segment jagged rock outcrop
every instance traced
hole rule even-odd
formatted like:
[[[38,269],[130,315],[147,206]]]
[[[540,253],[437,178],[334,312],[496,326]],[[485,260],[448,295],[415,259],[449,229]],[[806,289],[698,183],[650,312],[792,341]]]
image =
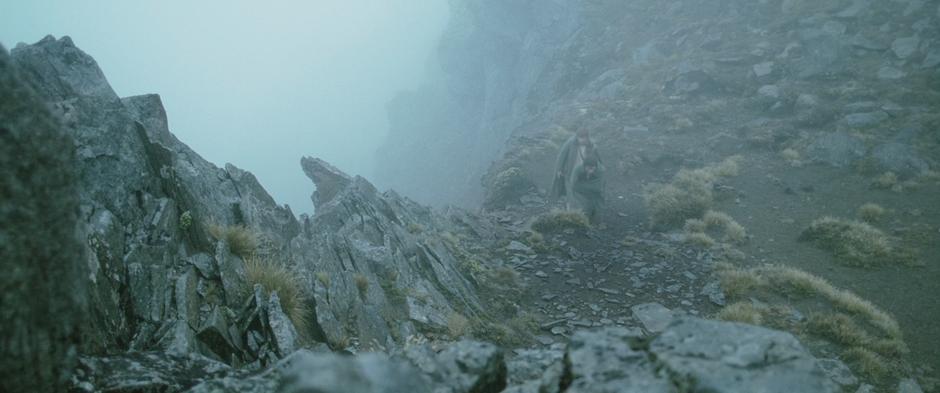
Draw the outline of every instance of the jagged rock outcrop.
[[[474,284],[458,269],[460,262],[440,235],[446,231],[463,232],[454,222],[455,216],[448,218],[399,196],[393,192],[380,193],[367,181],[360,177],[352,178],[316,159],[304,158],[302,162],[305,172],[317,186],[319,206],[315,216],[304,220],[302,234],[293,240],[291,251],[313,291],[317,322],[331,344],[343,346],[352,338],[369,348],[388,348],[421,330],[444,331],[450,314],[459,313],[473,317],[483,312]],[[478,221],[475,226],[486,225]]]
[[[25,134],[28,116],[47,129],[40,135],[64,156],[44,160],[49,181],[62,188],[71,183],[73,199],[56,202],[55,196],[35,202],[36,210],[50,202],[57,205],[46,210],[67,224],[45,230],[80,238],[78,250],[63,250],[61,258],[78,263],[64,264],[63,271],[88,266],[88,274],[71,274],[61,289],[77,288],[61,298],[87,301],[88,317],[64,328],[68,336],[82,335],[81,351],[92,354],[163,350],[182,356],[193,352],[235,366],[264,367],[297,349],[301,337],[328,342],[333,348],[393,348],[420,332],[442,332],[451,313],[473,316],[483,313],[473,279],[458,269],[459,259],[442,237],[445,233],[464,234],[476,244],[492,243],[499,232],[484,220],[456,209],[440,214],[390,192],[381,194],[363,178],[353,179],[320,160],[305,159],[302,167],[318,185],[317,215],[298,221],[287,206],[278,206],[251,174],[228,164],[223,170],[203,159],[169,133],[165,111],[157,95],[117,98],[92,58],[74,46],[69,38],[47,37],[34,45],[19,45],[4,62],[4,77],[11,86],[10,92],[27,98],[9,98],[3,128]],[[313,312],[310,331],[296,331],[277,293],[251,289],[246,275],[250,258],[273,261],[301,278],[300,292]],[[257,240],[258,246],[247,254],[215,227],[244,226]],[[29,88],[13,89],[14,82],[34,87],[37,96],[27,100]],[[41,186],[23,183],[16,193]],[[20,134],[10,134],[12,149]],[[42,117],[47,104],[53,114]]]
[[[83,260],[83,248],[80,236],[78,199],[76,195],[78,177],[75,170],[74,140],[62,130],[59,121],[42,102],[34,90],[23,82],[24,75],[17,68],[4,48],[0,45],[0,272],[1,293],[0,306],[0,391],[61,391],[76,361],[76,347],[87,308],[86,295],[88,269]]]

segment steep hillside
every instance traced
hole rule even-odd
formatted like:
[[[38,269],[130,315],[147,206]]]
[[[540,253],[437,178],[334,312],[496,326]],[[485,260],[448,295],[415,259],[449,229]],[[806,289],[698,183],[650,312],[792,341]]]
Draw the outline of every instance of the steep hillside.
[[[595,270],[626,256],[608,249],[624,238],[661,241],[671,249],[689,247],[718,260],[717,273],[766,269],[766,263],[801,269],[861,296],[896,317],[910,349],[887,350],[866,359],[881,359],[892,368],[911,358],[916,374],[935,376],[938,367],[935,335],[940,317],[940,264],[940,213],[934,199],[940,188],[937,166],[940,161],[940,41],[940,3],[925,1],[700,1],[601,1],[562,2],[461,2],[453,7],[451,25],[435,57],[442,72],[421,89],[403,94],[388,107],[392,124],[381,164],[385,179],[404,193],[431,203],[480,204],[494,215],[525,227],[530,218],[557,208],[546,199],[558,147],[582,124],[591,129],[608,172],[607,206],[597,242],[576,246],[599,248],[591,258]],[[789,325],[825,356],[844,360],[862,375],[857,346],[813,333],[821,320],[808,315],[804,322]],[[548,270],[548,289],[575,279],[594,284],[599,274],[634,293],[648,290],[600,271],[585,277],[561,261],[557,278]],[[707,210],[725,213],[742,229],[738,242],[705,223]],[[833,310],[805,307],[807,303],[827,304],[827,300],[796,300],[788,293],[781,302],[801,312],[826,314]],[[736,176],[719,176],[700,168],[712,166],[734,156]],[[775,306],[766,291],[746,292],[742,299]],[[764,315],[761,324],[782,328],[789,324],[772,315]],[[626,270],[628,274],[650,274],[647,266]],[[605,313],[581,306],[576,313]],[[667,267],[680,268],[671,255]],[[574,305],[587,299],[574,293]],[[553,317],[567,312],[545,310]],[[656,281],[658,290],[670,286]]]

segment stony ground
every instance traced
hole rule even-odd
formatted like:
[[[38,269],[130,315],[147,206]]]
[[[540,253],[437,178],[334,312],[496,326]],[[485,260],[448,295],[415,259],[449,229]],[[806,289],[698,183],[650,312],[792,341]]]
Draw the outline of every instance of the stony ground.
[[[575,330],[580,328],[616,325],[648,332],[657,332],[675,315],[711,316],[724,301],[712,272],[713,260],[709,252],[684,245],[675,238],[648,231],[644,221],[638,219],[636,212],[629,212],[624,203],[612,205],[599,224],[587,229],[568,229],[544,236],[546,247],[533,250],[521,242],[507,247],[506,256],[510,264],[520,275],[520,280],[528,289],[524,303],[539,316],[542,331],[537,340],[546,345],[563,341]],[[523,234],[527,218],[550,211],[554,206],[539,198],[532,198],[526,206],[499,213],[503,221]]]
[[[937,360],[936,321],[940,313],[936,301],[938,275],[936,260],[940,222],[930,199],[937,194],[937,181],[922,181],[900,191],[872,188],[873,175],[814,165],[794,166],[779,157],[760,153],[746,156],[740,174],[721,185],[732,197],[717,201],[714,209],[727,212],[745,226],[749,235],[746,243],[738,246],[744,267],[776,262],[808,271],[874,302],[898,318],[911,349],[909,356],[915,375],[923,381],[936,381]],[[520,274],[520,279],[529,289],[523,303],[539,317],[540,329],[536,339],[545,346],[566,342],[571,331],[585,327],[618,325],[648,333],[661,329],[661,324],[677,313],[713,317],[725,303],[713,269],[720,257],[705,249],[684,243],[680,229],[660,231],[650,229],[642,195],[643,184],[667,180],[678,167],[640,169],[628,176],[613,176],[607,190],[608,202],[600,223],[587,230],[568,230],[544,236],[546,247],[531,250],[522,244],[506,247],[505,258]],[[896,237],[902,246],[916,250],[917,260],[912,264],[861,268],[842,266],[832,255],[798,239],[803,229],[814,219],[827,215],[855,218],[859,206],[872,201],[886,208],[887,215],[873,225]],[[491,214],[516,232],[519,243],[525,243],[526,230],[533,217],[560,207],[535,196],[526,196],[520,204]],[[838,353],[821,347],[816,356],[839,358]]]

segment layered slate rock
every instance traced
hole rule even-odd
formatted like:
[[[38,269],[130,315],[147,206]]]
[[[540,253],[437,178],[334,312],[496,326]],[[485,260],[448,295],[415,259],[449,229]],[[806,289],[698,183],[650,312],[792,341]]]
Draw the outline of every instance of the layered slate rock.
[[[35,90],[24,82],[23,70],[19,69],[4,48],[0,46],[0,272],[1,293],[0,306],[0,391],[61,391],[75,362],[76,342],[85,319],[87,266],[79,233],[79,207],[73,138],[63,131],[59,121],[42,102]]]
[[[458,269],[459,262],[453,251],[440,236],[445,231],[463,231],[457,222],[477,222],[466,215],[443,216],[392,192],[379,193],[372,184],[360,177],[350,177],[316,159],[304,158],[302,162],[305,172],[317,186],[320,204],[314,217],[305,219],[302,234],[293,240],[291,250],[313,292],[313,298],[316,304],[316,320],[331,345],[347,346],[352,337],[367,348],[389,348],[420,331],[445,330],[448,316],[456,312],[472,317],[482,312],[475,284]],[[467,228],[486,225],[478,222]]]

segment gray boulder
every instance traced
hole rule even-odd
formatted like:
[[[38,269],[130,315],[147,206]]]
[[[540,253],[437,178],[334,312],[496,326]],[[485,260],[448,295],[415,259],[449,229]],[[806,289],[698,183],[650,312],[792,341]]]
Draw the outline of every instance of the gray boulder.
[[[646,330],[652,333],[658,333],[665,329],[673,319],[674,316],[672,311],[658,303],[645,303],[631,307],[634,316],[642,323]]]
[[[930,164],[909,144],[897,142],[890,142],[878,146],[872,149],[871,156],[881,170],[893,172],[903,179],[914,177],[930,169]]]
[[[818,366],[816,360],[791,334],[749,325],[689,318],[680,319],[650,343],[649,350],[663,367],[669,370],[668,374],[682,386],[694,386],[696,391],[727,392],[839,392],[838,388]]]
[[[570,379],[570,384],[564,392],[569,393],[620,392],[655,393],[678,391],[665,372],[658,372],[656,364],[644,350],[638,348],[638,338],[625,329],[619,328],[610,328],[594,332],[578,331],[572,338],[565,356],[566,370],[565,379]]]
[[[290,364],[284,370],[278,392],[287,393],[305,393],[309,392],[332,393],[393,393],[404,392],[429,393],[433,391],[427,381],[414,367],[404,362],[393,362],[383,355],[374,353],[364,354],[354,358],[331,354],[318,354],[302,351],[292,357]]]
[[[408,348],[403,352],[402,357],[417,367],[430,381],[435,386],[434,393],[485,392],[501,392],[507,385],[507,368],[502,350],[491,344],[472,341],[461,341],[450,345],[438,353],[425,346],[419,346]]]
[[[72,381],[71,391],[86,392],[110,392],[121,393],[144,392],[178,392],[183,391],[207,379],[219,378],[237,373],[227,365],[196,354],[174,355],[158,352],[130,352],[118,356],[100,357],[83,357]]]
[[[867,150],[863,141],[859,138],[843,132],[833,132],[824,134],[820,136],[808,146],[806,152],[808,158],[814,162],[825,164],[835,167],[840,168],[849,166],[861,160],[865,155]]]
[[[843,123],[848,126],[854,128],[862,128],[874,126],[888,119],[889,115],[881,110],[877,111],[857,113],[853,113],[846,115],[843,119]]]
[[[891,47],[892,52],[900,59],[907,59],[917,51],[921,40],[916,35],[911,37],[905,37],[896,39],[892,42]]]

